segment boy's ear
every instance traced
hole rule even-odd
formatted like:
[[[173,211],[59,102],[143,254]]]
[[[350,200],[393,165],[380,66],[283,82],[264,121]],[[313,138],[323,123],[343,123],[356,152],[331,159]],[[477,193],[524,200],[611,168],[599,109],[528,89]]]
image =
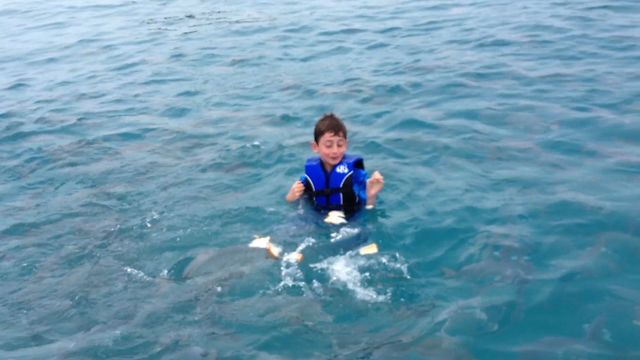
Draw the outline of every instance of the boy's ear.
[[[314,141],[310,141],[310,146],[313,152],[317,153],[318,151],[318,146],[316,142]]]

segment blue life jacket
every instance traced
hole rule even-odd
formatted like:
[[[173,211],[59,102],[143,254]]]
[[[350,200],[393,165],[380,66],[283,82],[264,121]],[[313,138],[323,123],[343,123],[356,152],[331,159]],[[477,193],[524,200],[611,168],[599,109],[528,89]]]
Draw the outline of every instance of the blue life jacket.
[[[362,203],[362,199],[359,199],[353,188],[353,175],[354,169],[359,169],[364,170],[364,162],[362,157],[345,155],[341,162],[336,165],[329,174],[327,173],[319,157],[312,157],[307,160],[305,166],[305,190],[317,208],[321,210],[341,210],[347,213],[355,212]]]

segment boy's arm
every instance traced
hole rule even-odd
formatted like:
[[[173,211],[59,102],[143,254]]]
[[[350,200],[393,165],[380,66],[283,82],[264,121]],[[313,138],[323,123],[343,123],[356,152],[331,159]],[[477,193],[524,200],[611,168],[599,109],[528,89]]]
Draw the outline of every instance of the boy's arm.
[[[384,185],[384,179],[380,172],[374,171],[371,177],[367,180],[366,185],[366,193],[367,197],[366,206],[371,207],[375,206],[377,198],[377,194],[381,191]]]

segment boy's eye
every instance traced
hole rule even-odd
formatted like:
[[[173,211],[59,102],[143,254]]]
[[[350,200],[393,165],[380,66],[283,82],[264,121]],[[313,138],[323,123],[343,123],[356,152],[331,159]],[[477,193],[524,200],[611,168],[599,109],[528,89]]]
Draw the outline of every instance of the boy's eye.
[[[321,144],[325,147],[326,147],[330,148],[334,146],[334,144],[338,146],[336,147],[343,147],[345,146],[345,142],[343,141],[339,141],[336,143],[335,143],[332,141],[328,141]]]

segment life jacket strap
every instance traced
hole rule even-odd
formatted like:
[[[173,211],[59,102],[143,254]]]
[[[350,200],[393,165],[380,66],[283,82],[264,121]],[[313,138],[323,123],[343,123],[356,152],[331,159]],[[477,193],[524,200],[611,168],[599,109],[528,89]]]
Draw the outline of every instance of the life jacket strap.
[[[330,189],[325,189],[317,190],[312,192],[314,196],[327,196],[338,193],[344,193],[345,191],[344,189],[338,188],[328,188]]]

